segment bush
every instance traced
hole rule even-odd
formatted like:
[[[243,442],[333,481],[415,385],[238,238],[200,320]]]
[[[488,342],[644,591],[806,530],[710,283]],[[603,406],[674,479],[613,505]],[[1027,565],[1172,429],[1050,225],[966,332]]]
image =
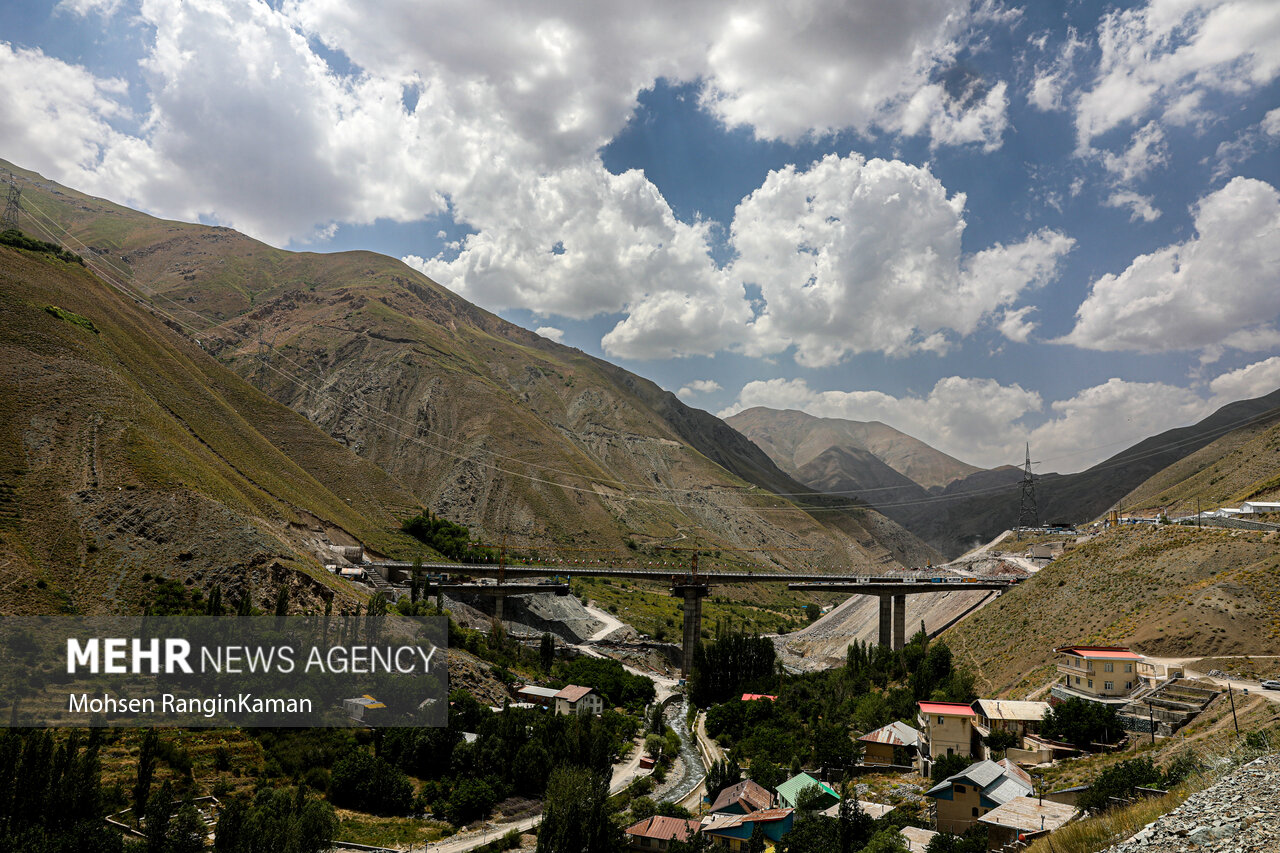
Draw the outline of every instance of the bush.
[[[1053,707],[1045,714],[1040,733],[1049,738],[1070,743],[1079,749],[1087,749],[1090,744],[1098,742],[1110,743],[1122,733],[1123,729],[1116,719],[1116,710],[1112,707],[1076,698],[1070,698]]]
[[[337,805],[379,815],[404,815],[408,813],[413,801],[413,789],[405,774],[383,760],[361,749],[354,749],[334,765],[330,780],[329,798]]]

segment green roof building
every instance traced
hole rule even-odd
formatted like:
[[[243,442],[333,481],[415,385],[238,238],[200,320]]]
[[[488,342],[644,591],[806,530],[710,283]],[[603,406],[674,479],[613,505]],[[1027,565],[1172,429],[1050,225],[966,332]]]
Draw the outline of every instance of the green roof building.
[[[810,787],[817,787],[822,795],[816,805],[816,809],[820,811],[838,803],[842,797],[829,785],[820,781],[806,773],[801,773],[778,786],[777,790],[780,806],[795,809],[801,792]]]

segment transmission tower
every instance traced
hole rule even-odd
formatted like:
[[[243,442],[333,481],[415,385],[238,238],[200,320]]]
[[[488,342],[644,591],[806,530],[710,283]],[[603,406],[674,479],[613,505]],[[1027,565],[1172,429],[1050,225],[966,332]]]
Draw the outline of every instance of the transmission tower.
[[[1034,481],[1028,443],[1026,449],[1026,458],[1021,486],[1019,512],[1017,525],[1018,529],[1036,528],[1040,526],[1037,504],[1035,494]]]
[[[21,191],[11,171],[8,178],[6,205],[3,216],[0,220],[0,230],[19,230],[19,218],[21,210]]]

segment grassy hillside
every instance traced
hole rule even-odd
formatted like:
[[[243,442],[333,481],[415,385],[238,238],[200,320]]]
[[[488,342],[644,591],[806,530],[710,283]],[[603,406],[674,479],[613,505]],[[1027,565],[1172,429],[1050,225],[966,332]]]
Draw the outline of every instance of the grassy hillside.
[[[176,578],[189,592],[219,583],[231,600],[244,591],[266,598],[283,581],[317,594],[330,581],[319,566],[325,542],[364,542],[389,553],[410,553],[411,543],[396,531],[396,519],[415,499],[384,472],[338,445],[301,417],[269,399],[217,363],[194,344],[172,333],[144,308],[119,296],[83,267],[46,254],[0,247],[0,560],[6,568],[0,583],[0,613],[61,609],[81,612],[135,606],[153,593],[146,576]]]
[[[652,383],[577,350],[551,342],[475,307],[394,259],[362,251],[323,255],[280,251],[227,229],[163,221],[67,189],[15,168],[24,182],[23,201],[49,237],[74,245],[91,267],[147,294],[145,299],[226,366],[408,486],[410,498],[494,541],[543,549],[599,548],[603,554],[627,555],[626,543],[674,542],[711,548],[760,549],[749,557],[758,564],[843,567],[922,564],[936,555],[926,545],[873,511],[835,509],[819,498],[798,507],[769,493],[807,491],[752,444],[707,413],[691,409]]]
[[[1129,645],[1146,654],[1157,656],[1195,656],[1280,653],[1280,534],[1205,529],[1177,526],[1115,528],[1074,549],[943,635],[956,653],[978,672],[980,690],[1021,695],[1044,685],[1053,677],[1054,647],[1073,643]]]
[[[1170,516],[1195,514],[1198,504],[1206,510],[1222,506],[1235,506],[1245,500],[1280,500],[1280,407],[1262,416],[1247,426],[1237,429],[1163,470],[1124,497],[1121,502],[1126,509],[1143,510],[1163,509]]]

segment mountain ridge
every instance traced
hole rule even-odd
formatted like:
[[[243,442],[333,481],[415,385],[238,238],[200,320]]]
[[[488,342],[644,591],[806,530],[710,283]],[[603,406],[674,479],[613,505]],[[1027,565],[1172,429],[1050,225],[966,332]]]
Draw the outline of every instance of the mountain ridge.
[[[85,258],[146,293],[145,301],[169,315],[220,362],[405,484],[420,503],[493,539],[508,536],[514,546],[552,548],[594,547],[627,555],[627,541],[642,546],[676,540],[692,545],[762,549],[756,559],[786,565],[913,565],[931,560],[936,552],[874,511],[813,495],[786,502],[771,494],[809,492],[739,434],[641,377],[510,323],[463,300],[397,260],[365,251],[323,255],[277,250],[228,229],[163,221],[64,188],[16,168],[52,234],[82,245]],[[775,545],[794,549],[785,557],[767,553]]]

